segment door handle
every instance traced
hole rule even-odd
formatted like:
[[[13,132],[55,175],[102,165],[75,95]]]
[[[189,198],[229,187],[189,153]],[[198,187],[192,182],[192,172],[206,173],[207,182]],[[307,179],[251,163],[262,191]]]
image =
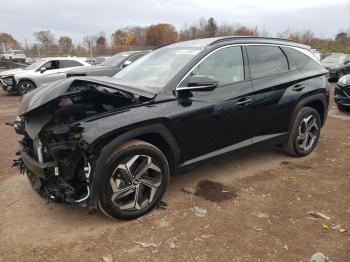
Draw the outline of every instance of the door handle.
[[[297,84],[293,86],[292,90],[295,91],[300,91],[304,89],[305,87],[305,85]]]
[[[235,104],[242,107],[247,106],[252,103],[253,103],[253,99],[248,97],[244,97],[244,98],[239,99],[237,103]]]

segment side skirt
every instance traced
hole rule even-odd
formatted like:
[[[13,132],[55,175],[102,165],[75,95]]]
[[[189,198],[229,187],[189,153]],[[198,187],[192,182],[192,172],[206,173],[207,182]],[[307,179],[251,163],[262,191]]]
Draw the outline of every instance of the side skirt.
[[[289,133],[280,133],[276,134],[258,136],[254,137],[229,146],[209,153],[189,160],[179,165],[178,168],[181,169],[188,166],[201,162],[205,160],[217,157],[237,150],[244,149],[253,145],[258,144],[265,142],[269,142],[269,143],[277,145],[283,143],[287,138],[287,134]]]

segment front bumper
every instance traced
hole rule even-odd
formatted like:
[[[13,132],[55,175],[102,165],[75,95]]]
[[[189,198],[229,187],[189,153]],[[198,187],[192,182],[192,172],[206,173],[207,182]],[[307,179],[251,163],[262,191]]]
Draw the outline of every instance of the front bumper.
[[[335,88],[334,99],[336,104],[339,105],[347,107],[350,107],[350,86],[345,86],[337,84]]]

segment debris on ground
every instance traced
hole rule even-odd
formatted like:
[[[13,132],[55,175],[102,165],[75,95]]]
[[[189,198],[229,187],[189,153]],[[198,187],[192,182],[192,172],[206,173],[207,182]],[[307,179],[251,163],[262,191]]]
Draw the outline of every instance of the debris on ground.
[[[104,256],[103,258],[102,256],[102,261],[105,262],[113,262],[113,260],[112,256]]]
[[[284,250],[288,251],[289,247],[288,249],[288,245],[285,244],[283,247]]]
[[[329,216],[321,212],[316,211],[314,212],[308,212],[307,215],[311,215],[312,216],[316,219],[324,219],[329,220],[330,218]]]
[[[329,229],[329,226],[327,224],[323,224],[322,227],[327,230]]]
[[[254,226],[254,229],[257,231],[263,231],[263,229],[258,227]]]
[[[175,249],[176,247],[175,240],[176,242],[176,237],[173,238],[168,240],[167,242],[169,246],[171,249]]]
[[[161,243],[147,242],[141,242],[135,241],[135,243],[139,245],[143,248],[155,248],[159,247]]]
[[[260,211],[257,215],[258,218],[263,218],[261,219],[265,218],[269,218],[270,216],[268,214],[261,212]]]
[[[203,180],[198,183],[196,190],[195,195],[203,197],[203,198],[212,202],[221,202],[226,200],[231,199],[237,196],[235,192],[234,194],[233,188],[222,184],[222,183],[210,181],[208,180]]]
[[[201,235],[200,238],[205,239],[207,239],[214,236],[215,235]]]
[[[320,252],[318,252],[313,255],[311,257],[309,261],[310,262],[324,262],[328,261],[328,260],[324,254]]]
[[[157,209],[163,209],[163,210],[167,209],[168,204],[166,202],[162,201],[160,201],[157,206]]]
[[[208,211],[204,208],[199,207],[197,206],[193,206],[192,209],[196,214],[198,217],[205,217],[207,215]]]
[[[195,190],[193,187],[185,187],[181,189],[183,190],[182,191],[186,193],[193,194],[195,194],[196,191]]]
[[[337,230],[341,233],[343,233],[347,231],[347,229],[341,227],[341,225],[337,224],[338,225],[332,224],[331,227],[332,230]]]

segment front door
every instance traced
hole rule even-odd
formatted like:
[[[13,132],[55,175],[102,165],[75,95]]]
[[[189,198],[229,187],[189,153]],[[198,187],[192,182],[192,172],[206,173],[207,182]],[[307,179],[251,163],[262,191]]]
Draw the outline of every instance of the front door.
[[[181,98],[184,103],[186,102],[192,105],[184,108],[186,117],[180,119],[174,122],[173,128],[177,129],[175,133],[180,134],[180,141],[184,150],[183,154],[186,161],[200,157],[208,157],[251,144],[250,138],[254,135],[255,123],[252,119],[251,111],[251,107],[254,103],[251,81],[247,77],[243,56],[242,46],[230,46],[215,50],[208,56],[192,71],[190,75],[202,75],[211,76],[219,82],[219,86],[214,91],[193,91]]]

